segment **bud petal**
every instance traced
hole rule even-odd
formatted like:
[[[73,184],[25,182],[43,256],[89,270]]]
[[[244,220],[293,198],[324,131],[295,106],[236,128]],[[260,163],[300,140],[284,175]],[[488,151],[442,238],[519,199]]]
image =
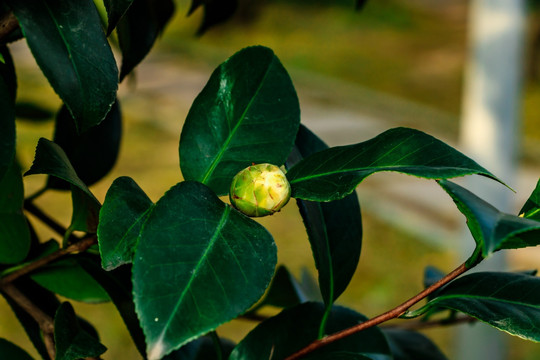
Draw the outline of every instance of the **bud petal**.
[[[278,166],[265,163],[250,166],[240,172],[233,178],[230,189],[230,200],[233,206],[240,211],[245,214],[252,217],[259,217],[273,214],[281,209],[289,201],[291,193],[291,189],[285,175]]]

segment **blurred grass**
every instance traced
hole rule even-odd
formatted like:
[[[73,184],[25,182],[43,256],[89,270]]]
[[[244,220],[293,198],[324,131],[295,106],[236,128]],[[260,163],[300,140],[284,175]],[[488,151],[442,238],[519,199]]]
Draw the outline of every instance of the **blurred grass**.
[[[351,2],[340,1],[338,6],[327,6],[325,1],[317,1],[307,7],[302,1],[267,1],[255,19],[237,19],[234,24],[220,25],[200,38],[193,37],[201,16],[200,10],[188,19],[182,15],[187,12],[188,0],[179,0],[177,15],[156,47],[155,54],[179,58],[178,62],[208,68],[208,77],[212,68],[241,48],[249,45],[260,44],[272,47],[288,70],[324,75],[436,108],[451,115],[432,125],[456,134],[458,125],[453,119],[459,114],[466,35],[465,1],[458,1],[446,11],[422,8],[415,3],[395,0],[370,1],[363,12],[353,12]],[[363,220],[365,231],[361,262],[351,285],[337,302],[373,317],[418,292],[421,287],[423,268],[431,264],[448,271],[456,266],[456,255],[427,246],[408,234],[364,212]],[[119,159],[114,171],[92,189],[101,201],[114,178],[123,175],[132,176],[155,202],[170,186],[181,180],[177,152],[179,133],[187,108],[173,112],[161,104],[158,96],[138,97],[136,91],[123,93],[125,131]],[[305,267],[315,274],[309,244],[298,213],[292,203],[276,216],[261,220],[274,236],[278,245],[280,263],[286,264],[298,278]],[[103,359],[134,359],[138,356],[120,319],[111,304],[93,305],[75,304],[77,312],[95,324],[109,350]],[[51,109],[59,108],[60,102],[34,64],[27,63],[18,68],[20,100],[37,102]],[[33,150],[39,136],[52,137],[53,123],[32,124],[20,121],[18,125],[18,156],[24,167],[28,168],[33,158]],[[537,123],[540,84],[527,84],[524,94],[524,126],[528,147],[536,150],[536,142],[540,137]],[[54,217],[67,224],[70,215],[69,194],[47,193],[37,203],[52,213]],[[28,341],[5,304],[0,303],[0,335],[28,348]],[[512,338],[511,359],[535,359],[540,357],[540,350],[536,344]],[[218,329],[219,334],[239,341],[254,324],[238,319]],[[456,329],[438,329],[428,331],[452,359],[452,345],[449,335]],[[45,177],[33,176],[26,179],[26,193],[30,194],[42,185]],[[160,122],[164,117],[178,122],[177,132],[172,132]],[[44,241],[57,235],[38,226]],[[538,161],[533,152],[528,152],[532,161]]]
[[[245,46],[260,44],[272,48],[287,68],[300,68],[361,84],[373,89],[400,96],[410,100],[433,105],[455,114],[459,112],[462,64],[464,55],[465,27],[464,6],[440,11],[428,12],[424,9],[403,1],[388,0],[384,1],[370,1],[363,11],[355,13],[352,6],[329,6],[320,2],[310,5],[298,2],[269,1],[252,17],[218,26],[197,40],[191,36],[199,20],[200,12],[187,19],[181,18],[186,1],[178,1],[179,15],[173,20],[159,45],[161,49],[199,61],[203,58],[220,60]]]

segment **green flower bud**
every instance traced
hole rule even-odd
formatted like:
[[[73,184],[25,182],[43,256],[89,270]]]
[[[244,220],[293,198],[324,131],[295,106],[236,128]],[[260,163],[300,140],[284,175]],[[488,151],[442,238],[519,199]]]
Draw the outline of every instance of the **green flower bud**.
[[[233,178],[229,194],[232,205],[241,212],[252,217],[259,217],[273,214],[286,205],[290,198],[291,193],[291,189],[284,173],[275,165],[265,163],[250,166],[240,172]]]

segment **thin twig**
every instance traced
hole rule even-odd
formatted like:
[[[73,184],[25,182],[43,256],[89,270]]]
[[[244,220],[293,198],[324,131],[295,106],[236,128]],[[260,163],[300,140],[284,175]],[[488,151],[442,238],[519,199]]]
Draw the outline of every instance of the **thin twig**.
[[[33,215],[49,227],[58,234],[63,237],[64,237],[67,230],[65,227],[57,222],[44,212],[31,201],[27,200],[24,203],[24,209]],[[73,243],[80,239],[71,234],[69,235],[68,240]]]
[[[404,313],[412,306],[454,279],[465,272],[470,268],[464,263],[441,279],[418,294],[414,296],[400,305],[382,314],[357,325],[343,330],[320,339],[313,342],[307,346],[288,357],[284,360],[295,360],[329,344],[371,327],[375,326],[392,319],[396,318]]]
[[[9,12],[5,14],[3,14],[0,18],[0,40],[4,39],[4,38],[10,34],[19,27],[19,25],[18,21],[13,13],[14,12]]]
[[[54,319],[45,313],[21,292],[12,284],[4,284],[1,289],[26,312],[36,321],[43,334],[43,340],[50,358],[55,360],[56,353],[54,339]]]
[[[83,252],[93,245],[97,243],[97,238],[95,234],[84,238],[77,242],[63,249],[60,249],[42,258],[38,259],[19,269],[6,275],[0,279],[0,287],[5,287],[18,278],[54,261],[69,254]]]

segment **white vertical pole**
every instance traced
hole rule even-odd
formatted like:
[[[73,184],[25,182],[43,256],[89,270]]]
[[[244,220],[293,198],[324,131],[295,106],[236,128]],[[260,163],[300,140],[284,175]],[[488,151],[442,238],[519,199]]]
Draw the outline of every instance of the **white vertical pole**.
[[[470,6],[469,19],[469,50],[464,87],[463,112],[460,135],[460,143],[462,151],[511,186],[516,183],[517,159],[521,92],[525,13],[525,2],[521,0],[473,0]],[[483,359],[498,360],[506,358],[505,335],[484,325],[478,325],[470,328],[460,328],[458,338],[457,359]],[[516,209],[512,209],[512,200],[513,193],[493,181],[474,176],[466,178],[464,185],[473,192],[503,211],[515,213]],[[492,259],[488,259],[482,270],[504,269],[505,265],[505,258],[499,254]],[[475,244],[469,235],[463,248],[463,256],[470,255]]]

